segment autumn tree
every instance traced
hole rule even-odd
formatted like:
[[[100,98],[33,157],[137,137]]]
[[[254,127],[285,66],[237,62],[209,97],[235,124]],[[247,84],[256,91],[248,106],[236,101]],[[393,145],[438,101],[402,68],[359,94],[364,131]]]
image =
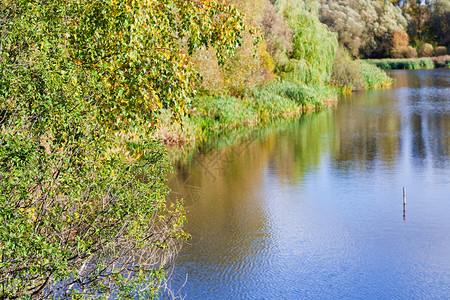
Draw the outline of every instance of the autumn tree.
[[[398,30],[405,30],[407,25],[407,21],[402,14],[400,8],[396,7],[388,1],[380,1],[372,0],[368,1],[358,0],[343,0],[337,1],[321,0],[320,15],[321,21],[328,25],[331,31],[335,32],[338,36],[340,44],[348,49],[354,56],[365,57],[384,57],[389,50],[389,46],[392,34]]]
[[[440,45],[450,48],[450,0],[438,0],[432,4],[431,11],[431,15],[429,19],[426,24],[430,40]]]
[[[0,1],[0,299],[108,297],[119,298],[152,298],[157,296],[165,277],[164,267],[172,260],[182,240],[187,236],[181,228],[185,219],[182,205],[175,203],[171,205],[164,200],[168,192],[164,177],[170,169],[160,142],[151,139],[149,134],[158,124],[158,111],[164,107],[174,112],[174,120],[183,113],[194,92],[193,83],[198,77],[192,66],[191,55],[198,47],[205,46],[213,48],[220,63],[240,45],[245,27],[242,15],[231,6],[212,0],[185,1],[181,0],[134,1],[100,0],[24,0]]]

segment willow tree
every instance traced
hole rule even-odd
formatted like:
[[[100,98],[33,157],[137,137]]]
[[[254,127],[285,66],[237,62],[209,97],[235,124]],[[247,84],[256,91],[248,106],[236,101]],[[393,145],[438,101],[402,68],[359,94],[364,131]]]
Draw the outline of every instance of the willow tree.
[[[221,62],[238,47],[244,30],[243,16],[231,6],[212,0],[19,0],[0,2],[0,290],[0,299],[90,297],[107,296],[129,298],[156,296],[165,276],[164,267],[173,257],[181,240],[186,237],[182,227],[185,217],[181,204],[170,205],[164,200],[168,192],[164,177],[169,169],[162,144],[151,139],[149,134],[158,124],[157,116],[160,109],[167,108],[174,112],[174,119],[183,112],[193,92],[193,82],[198,77],[191,67],[190,56],[198,46],[213,47]]]
[[[292,37],[293,45],[291,53],[289,55],[289,63],[282,67],[281,71],[286,79],[305,84],[309,86],[314,86],[326,85],[330,79],[333,63],[338,44],[335,35],[330,31],[326,25],[320,22],[318,14],[319,3],[314,0],[301,1],[283,0],[277,1],[277,6],[279,13],[285,17],[293,33]]]

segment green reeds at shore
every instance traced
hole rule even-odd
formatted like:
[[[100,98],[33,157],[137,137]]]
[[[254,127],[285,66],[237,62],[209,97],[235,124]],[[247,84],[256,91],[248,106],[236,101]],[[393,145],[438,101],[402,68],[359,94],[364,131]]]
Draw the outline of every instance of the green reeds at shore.
[[[193,99],[188,115],[184,116],[180,123],[172,122],[171,113],[161,115],[161,126],[156,135],[168,144],[180,144],[191,143],[208,139],[224,132],[242,127],[252,128],[264,124],[270,123],[279,119],[300,116],[304,111],[324,107],[337,100],[337,90],[326,86],[307,86],[285,81],[276,81],[248,91],[240,98],[225,95],[200,97]]]
[[[352,90],[346,90],[345,85],[341,85],[337,82],[337,87],[331,87],[327,85],[308,85],[279,79],[273,82],[245,91],[241,97],[235,97],[228,95],[205,96],[193,98],[188,114],[184,116],[180,122],[173,122],[172,114],[168,111],[160,116],[161,125],[155,135],[169,145],[174,144],[180,145],[187,144],[195,145],[198,141],[204,141],[230,131],[244,127],[250,129],[282,119],[299,117],[302,113],[306,111],[325,107],[337,102],[337,97],[339,90],[347,92]],[[357,68],[359,75],[362,79],[364,87],[361,89],[382,88],[389,87],[393,81],[384,71],[368,63],[357,61]]]
[[[387,88],[391,86],[393,82],[393,79],[387,75],[385,71],[382,70],[374,65],[367,63],[363,61],[359,61],[359,72],[364,79],[365,89],[382,88]]]
[[[424,69],[441,68],[450,67],[450,56],[443,56],[428,58],[421,58],[399,59],[370,59],[364,60],[364,62],[375,65],[379,68],[387,70],[402,69]]]
[[[337,52],[336,57],[333,63],[333,68],[331,76],[330,84],[336,87],[346,93],[354,91],[358,91],[375,88],[384,88],[388,87],[392,84],[392,80],[386,73],[386,72],[378,68],[374,65],[360,60],[353,60],[351,56],[346,49],[340,47]]]

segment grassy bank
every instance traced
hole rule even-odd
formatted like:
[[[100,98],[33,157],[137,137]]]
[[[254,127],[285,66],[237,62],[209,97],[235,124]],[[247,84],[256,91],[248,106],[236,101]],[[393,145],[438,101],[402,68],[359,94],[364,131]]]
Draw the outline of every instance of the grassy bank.
[[[240,98],[226,95],[197,97],[193,101],[188,115],[184,116],[180,123],[173,122],[169,112],[160,116],[162,124],[156,135],[168,144],[180,144],[193,143],[206,140],[228,131],[242,127],[251,128],[272,122],[278,119],[300,116],[303,112],[314,109],[320,109],[337,101],[337,90],[332,88],[323,86],[311,87],[284,81],[277,81],[248,91]]]
[[[359,67],[358,71],[362,76],[364,80],[365,89],[384,88],[389,88],[393,83],[393,79],[387,75],[384,71],[374,65],[367,63],[363,62],[359,62]]]
[[[362,61],[354,60],[345,48],[339,47],[333,65],[330,83],[331,84],[346,93],[348,92],[376,88],[384,88],[389,87],[392,83],[392,79],[382,70],[371,64]]]
[[[387,70],[402,69],[423,69],[442,68],[446,68],[450,67],[450,56],[448,55],[446,56],[442,56],[426,58],[396,59],[372,59],[364,60],[364,62],[377,66],[379,68]]]
[[[170,112],[166,112],[161,115],[161,125],[156,133],[157,137],[163,140],[166,145],[183,145],[190,144],[195,147],[198,142],[203,142],[242,127],[250,129],[269,124],[282,119],[300,117],[305,111],[320,109],[337,103],[338,92],[344,89],[322,85],[310,86],[281,80],[277,80],[271,83],[246,91],[240,98],[227,95],[209,96],[204,96],[193,99],[189,113],[183,117],[180,122],[173,122]],[[363,79],[364,89],[381,88],[388,88],[394,81],[383,71],[371,64],[357,62],[359,67],[357,69]]]

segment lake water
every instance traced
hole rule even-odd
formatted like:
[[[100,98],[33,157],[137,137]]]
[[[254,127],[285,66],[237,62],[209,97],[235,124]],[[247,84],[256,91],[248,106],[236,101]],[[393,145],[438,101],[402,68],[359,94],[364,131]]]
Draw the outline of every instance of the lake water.
[[[190,164],[177,164],[177,177],[170,180],[176,197],[185,197],[189,209],[187,230],[193,237],[183,248],[176,262],[171,285],[173,291],[186,299],[373,299],[450,298],[450,70],[395,71],[390,74],[398,81],[393,89],[356,93],[341,100],[337,106],[317,112],[306,114],[298,120],[278,124],[271,129],[257,133],[230,146],[196,155]],[[403,187],[406,187],[406,207],[403,211]]]

